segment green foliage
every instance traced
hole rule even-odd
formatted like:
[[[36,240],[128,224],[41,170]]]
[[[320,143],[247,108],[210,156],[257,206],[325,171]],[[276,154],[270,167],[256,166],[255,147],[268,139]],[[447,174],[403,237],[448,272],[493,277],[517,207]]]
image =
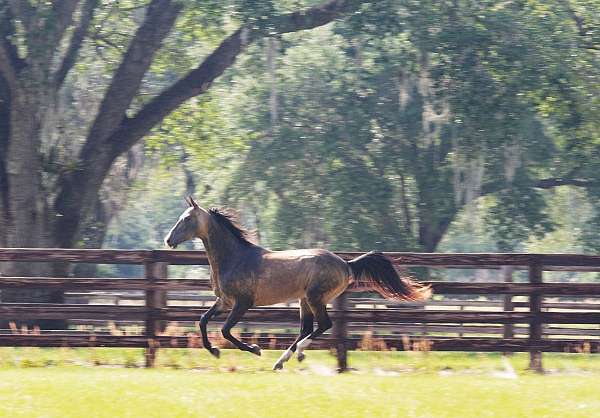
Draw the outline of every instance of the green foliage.
[[[340,36],[331,36],[326,30],[320,30],[297,46],[293,37],[284,39],[285,55],[278,60],[281,67],[277,72],[277,120],[273,120],[272,109],[259,103],[269,102],[269,74],[258,80],[253,76],[238,79],[237,85],[246,89],[242,97],[249,97],[251,102],[240,102],[237,110],[242,118],[241,125],[252,130],[262,131],[264,136],[252,141],[251,148],[226,192],[233,201],[246,202],[257,206],[260,201],[275,200],[270,212],[264,214],[260,224],[273,224],[273,232],[269,237],[269,243],[276,248],[322,244],[339,249],[374,247],[389,249],[405,246],[402,234],[393,221],[386,227],[377,217],[394,217],[398,206],[393,200],[393,186],[389,175],[382,175],[377,163],[366,151],[364,146],[369,140],[371,127],[360,124],[366,119],[362,108],[357,107],[356,84],[359,80],[350,60],[344,53],[345,42]],[[256,63],[250,58],[246,64],[253,67]],[[254,108],[254,112],[244,112],[242,108]],[[248,196],[248,189],[256,192]]]
[[[159,154],[162,162],[166,167],[174,167],[191,159],[195,166],[206,172],[219,170],[233,155],[244,151],[246,139],[239,133],[228,128],[230,122],[227,116],[216,100],[212,100],[208,95],[199,99],[192,100],[171,113],[145,142],[147,151],[150,155]]]
[[[180,179],[193,177],[197,192],[207,201],[239,207],[249,225],[259,227],[262,243],[274,248],[326,246],[332,249],[434,250],[450,230],[444,249],[467,248],[460,241],[481,242],[481,247],[506,251],[524,248],[571,226],[568,214],[557,214],[547,205],[553,198],[538,187],[542,179],[581,180],[591,207],[579,234],[590,249],[600,247],[594,240],[599,219],[594,208],[599,195],[599,71],[596,32],[585,29],[595,27],[598,5],[590,1],[564,2],[422,2],[387,0],[366,4],[348,19],[315,30],[285,35],[253,45],[202,99],[194,100],[175,111],[147,142],[148,155],[160,155],[162,166]],[[197,56],[208,52],[229,29],[244,21],[260,25],[267,17],[295,10],[315,2],[235,1],[201,6],[190,0],[175,33],[168,39],[147,80],[151,92],[193,64]],[[455,230],[465,223],[463,211],[481,200],[478,211],[485,226],[474,231],[477,240]],[[171,214],[165,202],[153,206]]]
[[[538,76],[540,66],[549,64],[548,48],[558,62],[560,53],[543,34],[551,27],[534,24],[530,15],[536,10],[483,4],[473,9],[470,4],[401,3],[398,15],[391,14],[388,2],[379,2],[334,28],[334,34],[326,28],[303,35],[284,36],[273,85],[272,74],[236,78],[246,100],[240,107],[257,109],[253,112],[242,112],[241,126],[264,132],[264,137],[255,141],[228,193],[247,199],[247,190],[259,187],[262,201],[270,199],[277,203],[266,215],[275,232],[269,242],[277,247],[325,242],[334,248],[412,248],[434,249],[450,223],[465,204],[480,194],[495,193],[496,204],[489,209],[490,227],[501,249],[510,249],[530,235],[539,236],[552,230],[543,199],[535,188],[537,179],[564,173],[563,167],[553,167],[561,146],[540,121],[553,115],[543,112],[533,95],[551,87],[550,73]],[[279,119],[274,124],[268,103],[272,94],[277,95]],[[255,58],[243,63],[252,74],[261,62]],[[399,178],[408,179],[411,188],[402,195]],[[401,13],[403,25],[396,24]],[[262,57],[262,69],[268,65]]]
[[[527,241],[528,237],[532,235],[537,238],[541,238],[545,234],[554,230],[554,226],[543,210],[545,202],[540,192],[525,188],[515,188],[510,190],[504,190],[497,193],[494,204],[489,209],[485,217],[489,231],[496,241],[499,250],[503,252],[510,252],[516,250],[520,244]]]

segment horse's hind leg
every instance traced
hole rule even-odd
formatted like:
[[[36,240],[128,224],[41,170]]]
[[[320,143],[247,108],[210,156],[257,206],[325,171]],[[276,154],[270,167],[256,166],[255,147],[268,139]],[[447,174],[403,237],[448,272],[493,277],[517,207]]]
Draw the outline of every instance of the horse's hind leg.
[[[300,299],[300,328],[300,334],[293,343],[280,357],[273,367],[274,370],[282,369],[284,363],[288,361],[296,350],[298,342],[310,334],[313,330],[314,316],[306,300],[307,299]],[[299,356],[299,361],[301,361],[302,360]]]
[[[250,345],[238,340],[231,335],[231,330],[240,320],[246,311],[252,306],[251,302],[241,300],[237,300],[228,316],[222,329],[222,336],[231,342],[242,351],[248,351],[257,355],[261,355],[260,347],[255,344]]]
[[[317,329],[312,332],[297,343],[297,355],[299,360],[304,359],[304,351],[312,342],[312,340],[318,337],[332,327],[332,322],[326,310],[326,305],[321,301],[311,301],[310,298],[308,302],[317,322]]]
[[[220,299],[217,299],[215,303],[203,314],[200,320],[200,329],[203,342],[203,346],[215,357],[219,358],[220,354],[218,347],[213,347],[208,338],[207,331],[207,325],[209,320],[213,317],[219,314],[222,310],[222,304]]]

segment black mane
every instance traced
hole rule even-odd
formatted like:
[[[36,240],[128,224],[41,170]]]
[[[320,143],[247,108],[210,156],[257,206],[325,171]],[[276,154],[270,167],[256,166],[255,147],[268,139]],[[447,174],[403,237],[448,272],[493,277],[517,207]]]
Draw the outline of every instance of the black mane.
[[[213,207],[208,210],[208,212],[219,226],[227,230],[244,245],[255,245],[252,241],[253,233],[249,231],[240,225],[234,212],[228,209],[225,209]]]

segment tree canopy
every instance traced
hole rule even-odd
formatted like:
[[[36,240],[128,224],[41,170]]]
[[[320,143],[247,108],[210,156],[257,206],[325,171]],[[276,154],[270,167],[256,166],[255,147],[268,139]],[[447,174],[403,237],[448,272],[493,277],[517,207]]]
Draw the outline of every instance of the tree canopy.
[[[170,201],[193,191],[206,203],[236,206],[247,223],[258,228],[261,240],[273,247],[326,246],[333,249],[436,250],[452,228],[465,227],[465,211],[483,217],[486,237],[497,249],[511,251],[569,225],[552,209],[568,197],[557,188],[572,189],[573,204],[588,207],[576,238],[585,249],[600,248],[595,232],[599,223],[599,71],[598,4],[594,1],[423,1],[304,1],[70,0],[43,2],[0,0],[0,228],[0,246],[101,246],[106,238],[106,225],[113,219],[109,245],[155,246],[168,224],[147,222],[174,216],[179,207]]]
[[[565,185],[583,189],[586,197],[595,205],[598,187],[598,49],[592,31],[581,31],[581,23],[593,28],[596,5],[571,2],[418,2],[389,1],[369,5],[345,21],[305,34],[292,34],[256,45],[230,79],[229,94],[239,99],[234,108],[237,128],[255,133],[223,196],[241,205],[250,205],[268,226],[271,243],[278,247],[323,244],[339,249],[412,249],[434,251],[461,211],[484,196],[487,230],[501,251],[515,250],[532,235],[539,238],[561,226],[549,213],[550,189]],[[589,241],[590,233],[578,237]]]
[[[96,0],[64,0],[51,2],[7,1],[0,1],[0,115],[0,203],[3,213],[0,235],[0,244],[7,246],[51,246],[70,247],[77,244],[88,219],[97,215],[101,189],[118,159],[125,157],[133,147],[168,115],[187,101],[208,91],[215,79],[234,63],[237,56],[254,42],[267,36],[315,28],[359,9],[363,2],[336,0],[322,3],[294,5],[244,1],[210,2],[167,0],[105,2]],[[65,133],[61,99],[71,105],[77,93],[82,100],[92,99],[71,107],[73,113],[68,137]],[[187,50],[180,59],[172,51],[177,48]],[[81,94],[81,89],[91,88],[95,94]],[[165,61],[173,56],[176,66]]]

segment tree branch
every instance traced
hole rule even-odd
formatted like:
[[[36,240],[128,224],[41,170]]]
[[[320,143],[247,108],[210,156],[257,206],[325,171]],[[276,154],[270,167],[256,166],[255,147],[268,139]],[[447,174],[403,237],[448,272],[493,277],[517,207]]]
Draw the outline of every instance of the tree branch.
[[[588,187],[600,184],[598,181],[580,179],[560,178],[547,178],[538,180],[534,187],[545,189],[549,189],[555,187],[569,185],[579,187]]]
[[[197,96],[206,92],[214,80],[233,64],[238,55],[252,42],[266,35],[281,34],[310,29],[326,24],[343,15],[359,9],[365,1],[351,0],[334,0],[305,10],[271,18],[259,27],[248,25],[244,25],[227,38],[196,68],[158,95],[148,103],[132,118],[124,119],[120,127],[111,137],[117,153],[121,153],[127,150],[147,133],[170,113],[190,98]]]
[[[23,25],[27,32],[28,32],[31,27],[33,18],[35,11],[28,1],[16,0],[9,0],[11,11],[13,15],[21,21]]]
[[[171,29],[182,7],[179,2],[170,0],[153,0],[147,9],[145,20],[137,30],[127,49],[118,68],[115,73],[102,101],[98,112],[79,156],[79,167],[75,170],[63,173],[58,180],[58,193],[55,203],[55,211],[63,215],[56,220],[55,229],[59,246],[71,246],[75,237],[88,210],[94,205],[98,191],[114,160],[118,156],[105,141],[121,122],[129,105],[137,93],[142,80],[163,40]]]
[[[586,24],[584,18],[577,14],[573,8],[568,0],[564,0],[563,4],[571,18],[575,24],[577,28],[577,34],[586,42],[581,46],[586,49],[596,50],[600,50],[600,45],[596,45],[590,37],[593,33],[593,30],[590,30]]]
[[[404,217],[404,226],[405,232],[408,236],[412,236],[413,227],[413,223],[409,206],[408,195],[407,191],[406,186],[405,176],[400,172],[400,180],[401,204],[402,210]]]
[[[86,145],[104,141],[111,135],[124,117],[127,110],[138,91],[144,76],[151,64],[155,53],[160,48],[162,41],[170,31],[182,7],[179,3],[169,0],[153,0],[148,7],[145,20],[136,32],[102,100],[98,114],[91,128]]]
[[[81,16],[78,24],[74,31],[60,66],[56,72],[54,78],[55,84],[58,86],[62,85],[68,73],[72,68],[75,63],[77,57],[84,40],[88,33],[89,28],[94,15],[94,12],[100,0],[85,0],[81,10]]]
[[[14,27],[11,18],[11,13],[8,7],[4,7],[4,10],[0,9],[0,73],[10,86],[14,86],[16,82],[18,73],[24,65],[23,61],[19,58],[17,50],[10,40],[10,39],[14,34]]]
[[[146,19],[135,35],[105,95],[80,156],[80,168],[59,178],[59,193],[55,202],[55,210],[63,216],[57,217],[55,228],[59,246],[72,246],[83,218],[97,197],[97,193],[115,158],[129,149],[172,111],[188,99],[205,92],[213,81],[232,65],[239,53],[251,42],[274,31],[281,33],[310,29],[327,23],[347,12],[357,9],[364,1],[350,0],[336,0],[302,11],[274,18],[262,27],[244,26],[231,35],[195,69],[160,94],[140,110],[134,118],[127,119],[124,114],[138,90],[142,79],[163,39],[167,35],[181,8],[180,4],[167,0],[153,0],[148,9]]]
[[[368,1],[362,0],[333,0],[317,6],[304,10],[284,15],[274,17],[267,21],[262,31],[261,35],[265,35],[274,32],[280,34],[295,32],[303,30],[312,29],[327,24],[340,17],[358,10],[362,4],[368,3]]]
[[[54,1],[52,5],[53,13],[55,17],[55,22],[48,22],[49,25],[53,25],[51,27],[52,38],[48,39],[49,44],[48,46],[50,51],[54,51],[58,46],[65,32],[72,22],[74,13],[80,0],[61,0],[59,1]]]
[[[532,187],[543,189],[550,189],[555,187],[564,186],[586,187],[599,186],[600,182],[595,180],[581,179],[557,177],[558,178],[550,178],[540,179],[535,182]],[[480,196],[484,196],[505,190],[508,188],[505,182],[501,181],[496,181],[494,182],[485,184],[480,191]]]
[[[13,60],[11,59],[9,51],[7,50],[5,42],[0,42],[0,75],[2,75],[8,84],[11,88],[16,85],[17,81],[17,71],[14,64]]]
[[[59,45],[67,29],[71,24],[74,12],[81,0],[57,0],[52,2],[50,8],[46,5],[40,5],[32,6],[29,1],[15,0],[9,0],[11,12],[14,18],[20,21],[23,27],[28,51],[26,59],[30,63],[35,61],[36,65],[40,65],[44,67],[49,67],[52,62]]]
[[[22,25],[25,30],[25,37],[28,45],[31,46],[31,41],[32,27],[35,14],[35,11],[28,1],[16,0],[8,0],[9,5],[12,16],[20,21]]]

